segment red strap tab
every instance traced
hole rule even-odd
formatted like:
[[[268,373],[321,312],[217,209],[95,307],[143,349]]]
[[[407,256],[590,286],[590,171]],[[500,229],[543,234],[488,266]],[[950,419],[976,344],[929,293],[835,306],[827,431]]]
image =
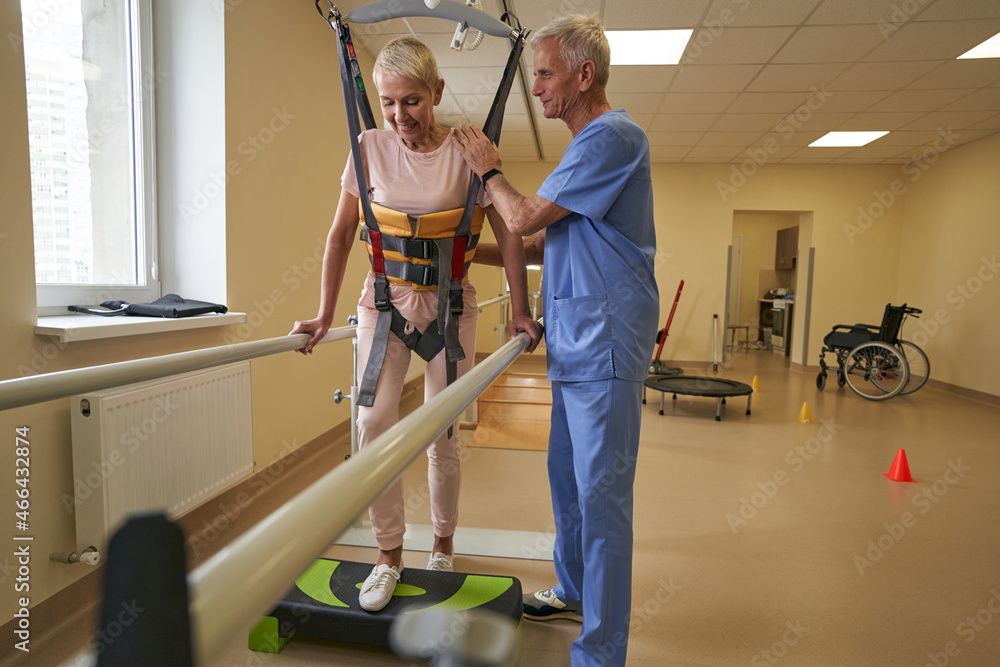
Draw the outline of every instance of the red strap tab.
[[[369,238],[373,253],[372,258],[373,271],[377,275],[385,275],[385,269],[383,253],[381,241],[381,234],[379,231],[369,230]]]
[[[468,241],[468,237],[455,237],[453,246],[452,267],[451,281],[457,281],[462,280],[464,276],[466,249]]]

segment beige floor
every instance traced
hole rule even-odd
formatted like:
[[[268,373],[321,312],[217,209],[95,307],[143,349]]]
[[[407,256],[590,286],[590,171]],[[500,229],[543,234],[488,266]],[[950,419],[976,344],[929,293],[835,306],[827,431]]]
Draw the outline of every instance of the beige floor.
[[[744,416],[745,398],[731,399],[720,422],[714,422],[714,399],[667,399],[667,415],[659,416],[655,395],[645,407],[635,498],[635,560],[629,665],[1000,665],[1000,486],[1000,409],[930,388],[882,403],[869,402],[831,383],[823,394],[815,389],[815,372],[789,367],[771,353],[740,354],[719,376],[748,382],[758,374],[763,393],[754,396],[752,416]],[[543,452],[469,448],[463,476],[462,525],[546,532],[552,525]],[[218,665],[400,665],[390,653],[297,638],[280,655],[256,654],[236,645]],[[525,624],[522,665],[569,665],[568,648],[580,625],[560,621]],[[527,591],[553,584],[552,563],[460,556],[456,566],[464,571],[516,575]],[[884,477],[898,448],[905,448],[916,484],[893,482]],[[329,556],[371,561],[371,549],[333,547]],[[795,420],[803,402],[808,401],[815,425],[798,425]],[[405,478],[410,485],[422,483],[426,469],[418,462]],[[427,554],[406,551],[404,558],[409,567],[422,567]],[[407,521],[427,523],[427,507],[412,507]]]

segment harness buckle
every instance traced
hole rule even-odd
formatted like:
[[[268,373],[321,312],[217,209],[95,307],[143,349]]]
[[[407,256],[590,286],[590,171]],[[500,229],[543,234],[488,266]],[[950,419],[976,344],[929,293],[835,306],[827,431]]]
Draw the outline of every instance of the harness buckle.
[[[390,310],[391,306],[389,294],[389,285],[384,275],[376,275],[374,285],[374,304],[376,309],[380,311]]]
[[[450,289],[449,296],[449,304],[452,315],[462,315],[464,311],[464,288],[462,287]]]
[[[436,272],[433,266],[428,266],[424,265],[422,268],[422,275],[420,284],[424,286],[430,286],[435,284],[435,272],[440,276],[440,272]]]

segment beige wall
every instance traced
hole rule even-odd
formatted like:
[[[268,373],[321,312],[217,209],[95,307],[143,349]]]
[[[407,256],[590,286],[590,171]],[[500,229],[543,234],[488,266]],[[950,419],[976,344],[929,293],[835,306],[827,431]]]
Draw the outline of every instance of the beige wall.
[[[664,350],[664,359],[711,361],[713,314],[720,314],[720,341],[725,304],[727,258],[735,211],[812,212],[812,224],[800,227],[800,258],[807,254],[809,239],[817,249],[808,361],[815,365],[822,337],[838,321],[866,321],[881,314],[884,304],[896,297],[903,207],[892,205],[866,234],[872,243],[851,245],[842,225],[856,221],[858,207],[867,208],[874,200],[873,192],[887,188],[900,172],[898,166],[762,166],[735,191],[720,195],[720,184],[732,183],[733,165],[694,165],[654,164],[652,169],[658,246],[654,269],[660,290],[660,321],[664,323],[680,280],[686,283],[671,329],[669,349]],[[507,163],[503,170],[520,191],[534,193],[555,164]],[[803,331],[805,308],[796,308],[796,331]],[[792,359],[800,359],[802,340],[796,340]]]
[[[925,311],[921,319],[908,321],[903,334],[925,350],[931,362],[931,377],[955,385],[1000,396],[1000,364],[995,353],[1000,322],[1000,271],[1000,151],[1000,135],[994,135],[941,155],[937,162],[926,165],[926,171],[910,168],[898,176],[908,189],[904,196],[905,230],[902,236],[899,281],[895,302],[906,302]],[[857,245],[870,243],[866,235],[857,238]]]
[[[340,192],[340,179],[349,149],[346,133],[335,37],[309,3],[242,3],[226,13],[226,129],[227,163],[237,162],[242,169],[227,186],[227,257],[230,307],[247,312],[251,340],[286,335],[297,319],[311,319],[318,311],[322,252]],[[349,418],[349,403],[333,404],[332,393],[338,388],[350,393],[350,345],[344,341],[320,347],[308,358],[295,354],[279,355],[254,361],[253,384],[255,453],[258,467],[268,465],[293,447],[301,445]],[[338,304],[333,326],[344,326],[353,313],[368,264],[365,254],[356,247],[348,266],[343,294]],[[259,151],[250,138],[267,139],[270,120],[280,114],[288,123]],[[371,62],[360,49],[363,67],[370,71]]]

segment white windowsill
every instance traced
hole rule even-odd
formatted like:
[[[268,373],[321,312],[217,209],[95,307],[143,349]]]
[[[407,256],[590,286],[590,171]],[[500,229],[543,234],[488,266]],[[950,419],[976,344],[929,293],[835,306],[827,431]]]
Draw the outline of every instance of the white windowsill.
[[[177,318],[166,318],[129,316],[106,317],[82,314],[51,316],[39,316],[34,330],[35,334],[56,337],[63,343],[156,333],[197,329],[245,323],[247,314],[230,312],[225,314],[209,314],[191,317]]]

